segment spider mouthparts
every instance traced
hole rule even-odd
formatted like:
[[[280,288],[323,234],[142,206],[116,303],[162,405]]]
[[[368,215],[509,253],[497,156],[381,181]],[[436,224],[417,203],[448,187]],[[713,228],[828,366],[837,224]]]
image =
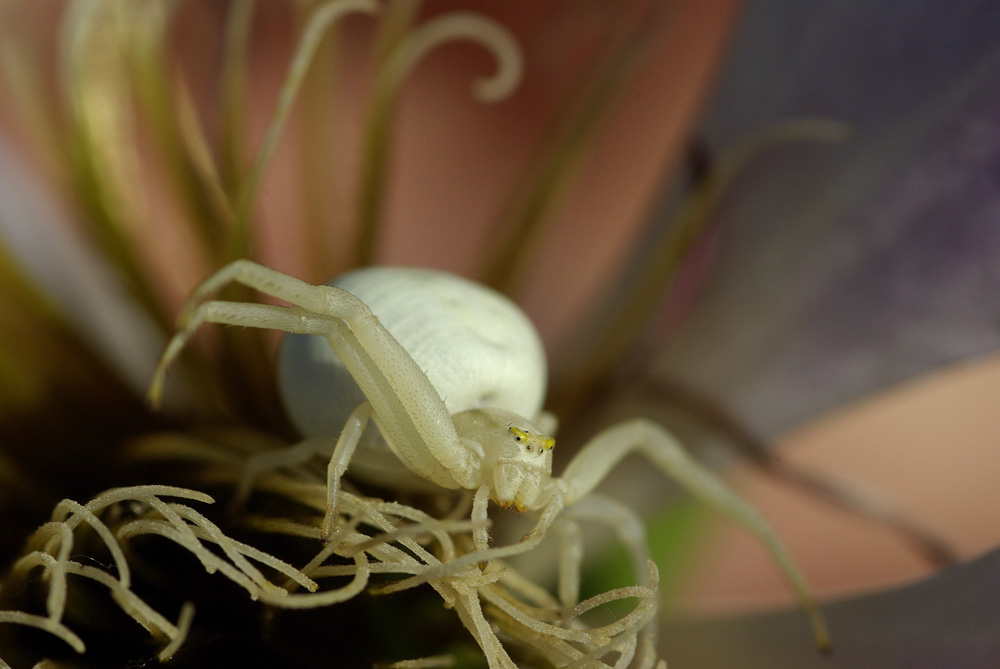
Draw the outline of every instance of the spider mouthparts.
[[[524,513],[528,510],[528,506],[519,500],[510,500],[504,501],[496,500],[499,507],[506,509],[512,509],[520,513]]]

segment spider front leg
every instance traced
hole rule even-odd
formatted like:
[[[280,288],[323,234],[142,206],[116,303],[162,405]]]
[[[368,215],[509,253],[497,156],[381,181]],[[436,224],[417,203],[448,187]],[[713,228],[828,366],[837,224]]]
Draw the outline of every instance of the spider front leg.
[[[328,289],[315,286],[248,260],[237,260],[221,268],[194,289],[182,308],[179,318],[180,330],[169,342],[157,365],[147,394],[154,406],[159,404],[166,371],[202,324],[211,323],[280,330],[293,333],[325,334],[333,329],[333,322],[340,314],[332,313]],[[232,282],[250,287],[264,294],[290,303],[302,309],[293,315],[270,305],[235,302],[206,302],[210,296]]]
[[[325,335],[336,327],[336,319],[310,313],[303,309],[280,307],[269,305],[235,302],[211,301],[200,305],[183,319],[185,325],[168,343],[156,366],[147,395],[154,407],[159,406],[166,373],[200,326],[205,323],[210,323],[278,330],[294,333]]]
[[[155,405],[159,400],[165,371],[200,325],[207,322],[278,330],[298,334],[315,334],[324,336],[372,406],[372,411],[383,434],[398,457],[425,478],[445,488],[474,487],[478,468],[478,459],[458,438],[447,409],[431,382],[410,355],[384,327],[361,300],[344,290],[328,286],[315,286],[247,260],[239,260],[225,266],[195,289],[182,316],[183,329],[171,340],[156,369],[148,396]],[[203,300],[232,281],[293,304],[292,308]]]
[[[185,302],[179,319],[182,327],[186,328],[197,308],[211,296],[229,284],[235,283],[252,288],[263,294],[279,299],[317,314],[325,314],[329,306],[324,287],[315,286],[306,282],[249,260],[242,259],[231,262],[219,269],[195,288]]]
[[[606,430],[595,437],[579,452],[566,468],[562,478],[567,490],[566,503],[570,505],[590,493],[625,456],[633,452],[642,453],[666,474],[703,502],[728,516],[755,536],[771,555],[798,597],[800,605],[809,618],[816,644],[825,653],[829,648],[829,636],[825,622],[802,574],[774,530],[759,512],[722,482],[715,474],[692,458],[677,439],[661,426],[649,421],[640,419],[622,423]]]

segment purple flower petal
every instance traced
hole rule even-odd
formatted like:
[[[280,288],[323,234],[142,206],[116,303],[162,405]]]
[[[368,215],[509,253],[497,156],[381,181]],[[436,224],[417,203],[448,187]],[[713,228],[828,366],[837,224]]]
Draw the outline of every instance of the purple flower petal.
[[[91,344],[129,384],[138,393],[143,394],[165,339],[158,328],[130,297],[110,270],[74,230],[65,214],[0,138],[0,242],[18,262],[25,273],[55,302],[85,340]]]
[[[856,135],[844,146],[781,146],[761,157],[735,187],[720,211],[721,236],[716,268],[697,303],[664,354],[659,371],[723,400],[763,434],[772,435],[824,409],[931,369],[1000,349],[1000,76],[1000,5],[980,1],[954,4],[941,2],[841,3],[829,7],[792,2],[752,4],[704,131],[711,144],[721,147],[756,128],[804,114],[848,121]]]

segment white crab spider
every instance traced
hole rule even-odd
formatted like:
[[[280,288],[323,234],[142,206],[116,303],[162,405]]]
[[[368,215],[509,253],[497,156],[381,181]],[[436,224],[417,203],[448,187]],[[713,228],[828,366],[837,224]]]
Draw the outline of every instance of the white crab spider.
[[[342,280],[354,293],[367,294],[371,307],[343,287],[313,285],[252,262],[240,259],[222,268],[193,291],[182,316],[182,327],[165,349],[150,385],[150,399],[158,402],[165,371],[201,324],[208,322],[322,336],[364,396],[347,401],[348,415],[327,420],[322,412],[337,411],[315,389],[318,382],[301,369],[301,352],[282,354],[283,398],[294,420],[309,437],[301,449],[309,453],[334,445],[328,469],[328,501],[322,536],[330,536],[335,527],[339,482],[372,419],[394,456],[410,473],[444,488],[476,491],[472,519],[486,526],[487,498],[518,511],[542,511],[543,519],[533,532],[533,544],[560,510],[587,496],[626,455],[637,451],[703,501],[725,513],[756,536],[782,569],[809,617],[819,647],[828,647],[827,630],[802,576],[779,539],[760,514],[690,456],[669,432],[648,420],[631,420],[604,430],[581,449],[559,478],[551,475],[553,439],[545,434],[554,423],[543,414],[525,418],[521,412],[537,414],[544,391],[545,367],[540,342],[524,315],[510,302],[486,288],[459,278],[426,270],[371,268]],[[233,281],[293,305],[289,307],[207,300],[211,294]],[[482,359],[454,350],[453,340],[500,351],[484,369],[475,369]],[[398,468],[386,474],[390,483],[415,479]],[[486,530],[476,533],[477,548],[485,548]],[[378,449],[365,438],[369,462]],[[413,354],[389,331],[394,328],[409,345]],[[379,470],[368,467],[367,478],[379,478]],[[431,376],[447,387],[434,387]]]
[[[377,267],[357,270],[328,283],[354,295],[375,311],[380,321],[424,372],[451,416],[478,407],[490,407],[529,417],[547,434],[555,430],[554,417],[540,413],[546,389],[546,361],[543,346],[533,325],[518,307],[502,296],[475,283],[447,274],[427,270]],[[352,410],[367,398],[323,337],[291,334],[282,341],[277,368],[280,393],[288,417],[303,436],[322,439],[341,434]],[[394,454],[375,426],[368,426],[350,463],[351,476],[389,487],[421,490],[435,487],[426,474],[417,475]],[[436,462],[427,462],[421,467],[434,467]]]

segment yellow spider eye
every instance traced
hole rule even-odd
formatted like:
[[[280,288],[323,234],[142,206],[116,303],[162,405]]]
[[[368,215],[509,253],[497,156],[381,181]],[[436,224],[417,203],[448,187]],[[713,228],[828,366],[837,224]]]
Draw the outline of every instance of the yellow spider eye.
[[[532,446],[536,446],[541,450],[547,451],[553,448],[555,444],[555,438],[529,433],[512,426],[508,429],[515,437],[515,441],[522,442],[527,442],[527,449],[532,451]]]

